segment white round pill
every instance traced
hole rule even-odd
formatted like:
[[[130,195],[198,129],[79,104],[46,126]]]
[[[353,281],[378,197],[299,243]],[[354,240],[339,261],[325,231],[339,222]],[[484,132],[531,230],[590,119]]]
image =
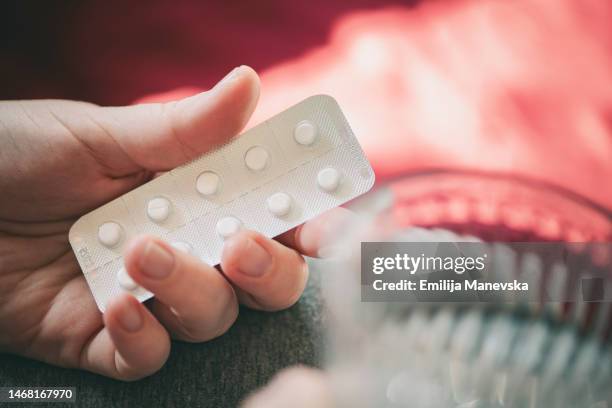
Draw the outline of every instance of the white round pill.
[[[209,196],[215,194],[219,190],[220,182],[220,178],[215,172],[209,171],[205,171],[199,175],[196,181],[196,189],[201,195],[205,196]]]
[[[170,244],[173,248],[174,248],[183,252],[188,253],[192,253],[193,249],[191,245],[185,242],[181,241],[175,241]]]
[[[172,206],[170,201],[163,197],[157,197],[150,200],[147,205],[147,214],[150,219],[155,222],[161,222],[167,219],[171,211]]]
[[[119,284],[122,288],[126,290],[131,291],[135,290],[139,285],[130,277],[125,268],[126,267],[122,267],[118,272],[117,275],[117,279]]]
[[[269,154],[266,149],[260,146],[254,146],[249,149],[246,153],[244,158],[246,166],[251,170],[256,171],[260,171],[264,169],[267,165],[269,158]]]
[[[292,203],[291,197],[287,194],[282,192],[278,192],[268,197],[267,201],[267,205],[268,209],[272,214],[276,216],[281,217],[288,214],[291,209]]]
[[[338,187],[340,182],[340,173],[334,168],[329,167],[321,170],[318,174],[317,178],[317,182],[320,188],[327,192],[331,192],[335,191]]]
[[[110,221],[112,222],[106,222],[99,226],[98,231],[98,239],[101,244],[107,247],[113,247],[119,243],[122,237],[122,228],[118,223]]]
[[[242,225],[240,220],[232,216],[228,216],[221,219],[217,222],[216,227],[217,233],[224,239],[228,238],[232,235],[236,233],[241,229]]]
[[[294,130],[294,138],[297,143],[301,145],[307,146],[313,144],[316,139],[317,135],[317,129],[314,124],[309,121],[305,120],[297,124]]]

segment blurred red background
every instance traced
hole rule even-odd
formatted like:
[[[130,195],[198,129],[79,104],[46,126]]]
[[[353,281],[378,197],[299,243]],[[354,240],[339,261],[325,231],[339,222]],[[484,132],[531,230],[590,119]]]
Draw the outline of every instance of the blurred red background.
[[[114,105],[174,98],[208,88],[235,66],[248,63],[262,74],[262,97],[251,124],[257,123],[311,94],[330,93],[339,101],[382,181],[406,174],[441,168],[484,172],[526,178],[572,192],[609,215],[612,208],[612,75],[612,3],[605,0],[565,1],[554,0],[474,1],[463,0],[420,2],[380,1],[285,1],[255,2],[134,2],[102,1],[49,3],[19,2],[3,8],[0,98],[70,98]]]

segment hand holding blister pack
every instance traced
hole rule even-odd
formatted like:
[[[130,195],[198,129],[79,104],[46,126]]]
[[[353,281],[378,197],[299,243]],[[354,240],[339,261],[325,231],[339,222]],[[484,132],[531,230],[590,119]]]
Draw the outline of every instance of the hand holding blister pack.
[[[330,209],[338,206],[368,191],[374,184],[374,173],[338,105],[330,96],[311,97],[275,116],[216,149],[187,164],[170,171],[81,217],[70,229],[69,240],[97,304],[101,312],[112,297],[124,291],[131,292],[141,303],[153,295],[134,282],[125,271],[122,254],[125,246],[133,236],[144,233],[159,236],[176,248],[190,253],[211,265],[219,264],[224,240],[242,229],[255,230],[268,237],[275,237]]]

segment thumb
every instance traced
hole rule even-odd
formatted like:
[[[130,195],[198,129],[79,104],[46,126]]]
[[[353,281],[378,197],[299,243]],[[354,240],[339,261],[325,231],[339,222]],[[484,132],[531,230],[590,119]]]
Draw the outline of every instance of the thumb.
[[[169,170],[193,159],[237,135],[247,122],[255,107],[259,94],[259,79],[254,70],[246,66],[241,66],[234,69],[210,90],[181,100],[163,103],[142,104],[125,107],[101,107],[96,113],[96,122],[104,130],[114,147],[109,149],[115,153],[109,160],[108,165],[128,173],[143,169],[154,171]]]

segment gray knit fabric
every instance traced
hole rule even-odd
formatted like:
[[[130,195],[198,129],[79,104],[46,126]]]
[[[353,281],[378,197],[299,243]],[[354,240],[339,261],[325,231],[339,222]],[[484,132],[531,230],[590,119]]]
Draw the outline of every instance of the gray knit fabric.
[[[281,312],[267,313],[241,308],[239,318],[231,329],[223,336],[210,342],[199,344],[173,343],[171,354],[168,361],[161,371],[143,380],[127,383],[76,370],[63,369],[15,356],[0,354],[0,386],[77,386],[78,406],[107,408],[117,406],[148,407],[234,407],[251,392],[263,385],[280,369],[296,364],[319,365],[321,361],[323,337],[320,289],[320,274],[316,271],[311,271],[310,282],[301,300],[291,308]],[[24,403],[10,406],[26,406]],[[39,408],[47,404],[35,404]],[[64,404],[51,404],[56,407]]]

